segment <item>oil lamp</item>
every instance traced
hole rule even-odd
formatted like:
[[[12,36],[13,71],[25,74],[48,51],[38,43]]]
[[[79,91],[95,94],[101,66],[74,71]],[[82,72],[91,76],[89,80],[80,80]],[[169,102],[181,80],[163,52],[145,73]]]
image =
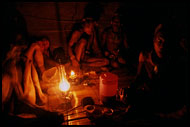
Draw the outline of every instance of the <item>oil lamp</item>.
[[[63,103],[64,107],[62,108],[67,109],[68,109],[72,107],[71,100],[72,102],[73,95],[71,91],[70,90],[70,84],[67,80],[66,78],[66,74],[64,69],[61,65],[59,68],[60,78],[59,89],[61,92],[61,98],[63,99],[64,105]]]
[[[70,86],[69,82],[63,77],[59,85],[59,89],[64,92],[67,92],[69,90]]]
[[[63,93],[61,94],[67,95],[69,92],[70,87],[70,83],[68,82],[66,78],[66,74],[64,68],[65,67],[60,66],[59,69],[60,77],[59,90]]]

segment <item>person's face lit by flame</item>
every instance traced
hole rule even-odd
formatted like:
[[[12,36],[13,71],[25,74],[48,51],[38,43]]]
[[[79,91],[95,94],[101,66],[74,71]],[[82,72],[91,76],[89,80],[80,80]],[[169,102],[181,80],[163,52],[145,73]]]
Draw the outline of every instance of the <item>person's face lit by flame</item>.
[[[49,41],[47,40],[41,40],[43,41],[38,41],[38,43],[40,47],[42,52],[45,52],[49,47]]]
[[[119,32],[119,30],[121,26],[120,18],[116,17],[114,18],[113,18],[111,22],[112,28],[114,32]]]
[[[162,58],[164,54],[163,55],[164,51],[165,40],[161,32],[158,32],[154,39],[154,49],[156,53],[159,58]]]
[[[84,32],[89,35],[92,35],[94,28],[94,24],[92,23],[87,23],[89,24],[85,24],[84,27]]]
[[[44,40],[43,43],[44,48],[46,51],[49,47],[50,43],[48,40]]]
[[[165,56],[169,53],[167,52],[169,47],[168,48],[169,44],[168,46],[169,43],[168,40],[169,42],[168,38],[169,34],[168,36],[169,33],[167,32],[169,32],[167,28],[165,28],[167,27],[162,25],[164,24],[160,24],[156,27],[154,35],[153,44],[155,52],[158,57],[158,58],[162,59],[160,58],[167,57]]]

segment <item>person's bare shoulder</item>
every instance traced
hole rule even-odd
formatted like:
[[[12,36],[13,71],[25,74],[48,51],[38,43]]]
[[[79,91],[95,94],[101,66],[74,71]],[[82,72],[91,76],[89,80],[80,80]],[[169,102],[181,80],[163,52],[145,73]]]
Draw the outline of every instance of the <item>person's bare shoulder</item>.
[[[30,49],[40,49],[40,48],[39,44],[35,43],[32,43],[30,47]]]
[[[72,37],[79,38],[82,34],[82,32],[78,30],[77,30],[73,32]]]
[[[82,32],[78,30],[77,30],[73,32],[72,35],[72,36],[69,42],[70,45],[73,45],[73,43],[76,43],[82,34]]]

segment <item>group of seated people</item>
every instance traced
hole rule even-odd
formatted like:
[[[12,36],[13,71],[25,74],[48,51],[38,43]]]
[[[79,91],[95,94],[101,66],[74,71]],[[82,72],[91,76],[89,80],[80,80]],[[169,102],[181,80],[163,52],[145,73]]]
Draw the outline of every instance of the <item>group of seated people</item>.
[[[182,58],[180,54],[173,54],[174,50],[171,41],[175,41],[174,37],[168,32],[172,32],[168,29],[168,25],[162,24],[158,24],[155,30],[153,41],[153,47],[151,51],[145,52],[141,52],[139,55],[139,63],[137,69],[137,74],[135,82],[130,86],[129,97],[129,101],[137,107],[146,103],[146,111],[154,106],[153,112],[159,113],[178,112],[172,116],[179,116],[190,109],[187,106],[188,103],[186,98],[188,93],[187,86],[187,63],[186,59]],[[57,66],[60,64],[51,58],[50,45],[48,38],[42,37],[32,43],[29,47],[17,45],[12,46],[5,59],[2,64],[2,110],[5,111],[6,107],[6,103],[10,101],[13,93],[15,94],[18,99],[26,104],[36,108],[47,103],[47,97],[42,91],[40,84],[41,77],[46,69],[47,71],[47,63],[49,67]],[[71,64],[75,67],[87,66],[96,67],[106,66],[110,65],[115,68],[119,68],[122,65],[126,64],[127,61],[125,55],[126,52],[129,47],[126,35],[121,26],[120,19],[118,16],[114,16],[111,22],[111,26],[105,29],[102,35],[101,44],[99,44],[96,31],[96,21],[89,18],[84,19],[81,24],[81,27],[73,32],[68,44],[68,52]],[[143,96],[141,95],[143,90]],[[167,110],[171,108],[171,111]],[[140,90],[141,92],[136,92]]]
[[[101,37],[99,38],[97,31],[97,23],[91,18],[87,18],[83,20],[80,27],[73,32],[70,40],[68,45],[68,51],[72,65],[76,67],[80,67],[82,65],[94,67],[100,67],[112,65],[110,66],[114,68],[119,68],[121,64],[126,64],[126,59],[125,54],[129,47],[127,41],[127,39],[126,34],[122,28],[121,20],[119,15],[115,15],[112,19],[111,21],[111,25],[103,31]]]

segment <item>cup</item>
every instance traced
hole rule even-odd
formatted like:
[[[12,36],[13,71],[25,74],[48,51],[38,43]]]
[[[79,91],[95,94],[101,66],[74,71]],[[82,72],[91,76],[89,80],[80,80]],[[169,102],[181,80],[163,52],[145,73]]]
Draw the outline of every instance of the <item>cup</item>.
[[[118,76],[114,74],[109,72],[104,72],[106,73],[102,73],[100,76],[99,90],[100,98],[101,102],[105,105],[111,105],[116,101],[116,97],[118,86]]]

